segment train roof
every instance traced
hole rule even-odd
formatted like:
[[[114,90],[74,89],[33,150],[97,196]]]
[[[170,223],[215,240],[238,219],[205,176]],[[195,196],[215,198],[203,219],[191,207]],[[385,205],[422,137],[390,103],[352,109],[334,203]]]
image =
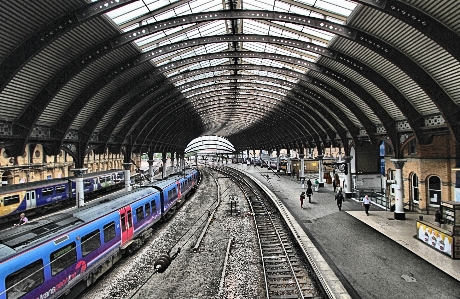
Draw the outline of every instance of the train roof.
[[[42,187],[52,184],[53,185],[63,184],[67,183],[69,179],[73,180],[76,177],[68,177],[64,178],[56,178],[47,180],[43,180],[25,183],[16,184],[12,185],[8,185],[0,187],[0,194],[10,193],[16,191],[20,191],[26,189]],[[120,169],[113,169],[109,170],[98,172],[84,174],[83,178],[87,178],[106,175],[116,172],[124,172]]]
[[[21,190],[34,188],[43,187],[51,184],[54,185],[61,184],[65,184],[69,181],[68,180],[63,178],[55,178],[57,179],[43,180],[33,182],[16,184],[12,185],[8,185],[0,187],[0,194],[4,194],[9,193],[16,191],[21,191]]]
[[[90,222],[120,209],[128,204],[158,191],[153,188],[143,188],[130,191],[123,191],[107,196],[103,200],[89,204],[79,209],[76,208],[70,211],[47,216],[35,221],[30,221],[25,225],[9,229],[0,233],[0,259],[3,259],[13,254],[26,250],[46,241],[50,240],[77,228],[86,223]]]

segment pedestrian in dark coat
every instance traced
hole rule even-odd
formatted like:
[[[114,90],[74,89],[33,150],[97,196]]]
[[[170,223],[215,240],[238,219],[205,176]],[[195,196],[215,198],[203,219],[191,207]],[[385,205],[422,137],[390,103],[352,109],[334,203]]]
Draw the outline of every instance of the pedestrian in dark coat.
[[[301,207],[303,210],[303,202],[305,198],[305,192],[302,192],[300,196],[300,201]]]
[[[333,190],[335,194],[336,190],[337,185],[335,180],[334,178],[332,183],[333,185]]]
[[[309,189],[312,185],[312,183],[310,179],[308,179],[307,182],[307,186]]]
[[[344,198],[341,190],[340,189],[336,195],[335,194],[335,199],[340,212],[342,206],[343,200]]]
[[[309,203],[311,203],[311,197],[313,193],[313,191],[311,187],[312,186],[309,186],[306,191],[306,193],[309,199]]]

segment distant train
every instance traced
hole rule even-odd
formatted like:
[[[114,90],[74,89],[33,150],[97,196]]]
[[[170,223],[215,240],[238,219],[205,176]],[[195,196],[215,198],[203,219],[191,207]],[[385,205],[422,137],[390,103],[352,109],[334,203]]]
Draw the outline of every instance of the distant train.
[[[49,206],[76,199],[76,184],[75,177],[68,177],[66,178],[52,179],[20,184],[10,185],[0,187],[0,223],[10,220],[14,218],[18,218],[17,215],[23,212],[41,212]],[[85,197],[92,196],[96,196],[100,193],[124,186],[124,171],[119,169],[84,174],[83,179]]]
[[[73,213],[62,213],[50,216],[0,233],[0,299],[36,298],[57,298],[63,295],[79,293],[94,282],[117,262],[126,253],[130,253],[139,247],[152,235],[152,225],[163,218],[180,203],[184,201],[199,182],[199,171],[193,169],[185,171],[184,175],[176,175],[154,184],[129,191],[124,191],[107,196],[104,200],[91,203],[79,209],[74,209]]]

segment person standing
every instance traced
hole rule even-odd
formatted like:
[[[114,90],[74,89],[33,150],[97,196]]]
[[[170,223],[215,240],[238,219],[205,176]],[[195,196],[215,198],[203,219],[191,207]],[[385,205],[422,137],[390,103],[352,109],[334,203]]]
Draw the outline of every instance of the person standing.
[[[303,190],[305,187],[305,178],[301,178],[301,184]]]
[[[28,220],[24,213],[21,213],[20,215],[20,219],[18,224],[14,224],[14,226],[18,226],[26,224],[28,221]]]
[[[310,185],[309,187],[307,187],[306,193],[309,199],[309,203],[311,203],[311,197],[313,193],[313,191]]]
[[[340,212],[342,206],[343,200],[344,198],[341,190],[339,190],[335,197],[336,202],[339,209]]]
[[[371,201],[369,197],[367,196],[369,195],[365,195],[365,197],[363,199],[363,206],[365,207],[365,211],[367,215],[368,217],[369,215],[369,210],[371,203]]]
[[[311,188],[312,184],[311,180],[309,178],[307,181],[307,188]]]
[[[334,194],[336,191],[336,189],[337,185],[335,179],[332,180],[333,188]]]
[[[305,192],[302,192],[300,196],[300,201],[301,207],[303,210],[303,202],[305,198]]]

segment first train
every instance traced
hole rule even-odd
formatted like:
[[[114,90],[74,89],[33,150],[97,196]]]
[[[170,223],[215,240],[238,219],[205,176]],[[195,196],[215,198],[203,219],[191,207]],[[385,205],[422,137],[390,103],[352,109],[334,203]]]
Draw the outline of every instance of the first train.
[[[168,218],[194,191],[200,180],[200,172],[195,169],[187,169],[180,173],[160,181],[128,191],[124,190],[107,196],[80,208],[48,216],[19,227],[15,227],[0,233],[0,299],[35,299],[56,298],[66,295],[73,297],[93,283],[116,263],[124,254],[128,254],[139,248],[152,235],[155,223]]]
[[[17,218],[20,213],[25,213],[28,215],[45,213],[51,207],[69,202],[75,202],[76,194],[76,177],[70,177],[66,178],[62,178],[2,186],[0,189],[0,223],[6,222]],[[124,186],[124,171],[117,169],[84,174],[83,179],[85,198],[91,198],[105,192],[121,188]]]

